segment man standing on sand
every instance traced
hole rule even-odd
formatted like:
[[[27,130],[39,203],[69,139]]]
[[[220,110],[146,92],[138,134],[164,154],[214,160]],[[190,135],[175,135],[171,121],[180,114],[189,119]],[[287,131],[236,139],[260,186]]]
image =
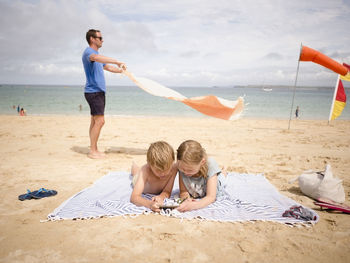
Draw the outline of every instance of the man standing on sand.
[[[91,117],[91,121],[89,130],[90,144],[90,150],[87,156],[93,159],[97,159],[104,158],[105,154],[98,151],[97,144],[101,129],[105,122],[104,118],[105,100],[105,95],[106,89],[103,69],[115,73],[121,73],[126,70],[126,66],[124,63],[112,58],[100,55],[99,56],[98,49],[102,47],[103,40],[100,30],[90,29],[86,34],[86,39],[89,45],[85,50],[82,56],[82,60],[86,76],[85,97],[90,107]],[[116,64],[118,67],[110,65],[108,64]]]

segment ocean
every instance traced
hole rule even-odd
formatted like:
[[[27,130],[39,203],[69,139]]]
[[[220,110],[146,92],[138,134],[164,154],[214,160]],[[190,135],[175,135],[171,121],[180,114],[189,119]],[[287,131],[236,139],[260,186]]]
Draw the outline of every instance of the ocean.
[[[89,107],[84,97],[82,86],[25,85],[4,85],[0,86],[0,115],[17,115],[17,110],[12,108],[19,105],[25,109],[28,115],[89,115]],[[251,87],[170,87],[187,97],[192,97],[208,95],[214,95],[231,100],[235,100],[240,96],[244,96],[246,106],[242,118],[289,119],[293,95],[293,88],[278,86],[269,87],[272,91],[266,91],[261,87],[257,86]],[[177,116],[210,118],[179,102],[151,95],[135,86],[107,86],[105,115],[132,116]],[[333,96],[334,88],[318,87],[297,87],[296,90],[292,117],[294,118],[295,107],[299,106],[299,113],[300,119],[311,120],[328,120],[331,105]],[[350,106],[345,109],[339,119],[350,120]],[[350,95],[348,87],[345,91]]]

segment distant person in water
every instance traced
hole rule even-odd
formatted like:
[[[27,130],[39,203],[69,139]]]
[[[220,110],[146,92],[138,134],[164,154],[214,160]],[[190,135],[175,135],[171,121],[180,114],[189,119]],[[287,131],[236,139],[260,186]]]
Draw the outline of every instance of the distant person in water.
[[[299,117],[299,106],[297,106],[296,109],[295,114],[295,118],[298,119]]]
[[[98,49],[102,47],[103,40],[101,32],[99,30],[91,29],[86,33],[86,39],[88,43],[89,47],[86,48],[82,56],[82,60],[86,76],[85,97],[90,107],[91,121],[89,130],[90,144],[90,150],[87,156],[94,159],[104,158],[105,154],[99,151],[98,152],[97,143],[101,129],[105,122],[104,116],[105,104],[105,98],[106,86],[105,84],[104,69],[113,73],[121,73],[126,70],[126,66],[124,63],[112,58],[101,55],[98,53]],[[118,67],[110,65],[110,64],[114,64]]]
[[[82,111],[82,105],[80,103],[79,107],[79,111]]]

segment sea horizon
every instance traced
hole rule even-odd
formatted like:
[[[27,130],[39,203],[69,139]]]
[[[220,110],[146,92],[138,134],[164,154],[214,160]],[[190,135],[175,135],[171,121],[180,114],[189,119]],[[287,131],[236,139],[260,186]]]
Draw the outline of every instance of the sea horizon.
[[[294,85],[276,84],[249,84],[245,85],[240,84],[236,85],[213,85],[209,86],[193,85],[192,86],[186,85],[181,86],[163,85],[169,88],[204,88],[202,87],[209,88],[294,88],[295,86]],[[0,87],[3,86],[26,86],[30,87],[33,86],[48,87],[52,86],[61,87],[84,87],[86,83],[82,84],[31,84],[9,83],[0,83]],[[305,88],[328,89],[334,89],[336,85],[332,86],[310,85],[297,85],[296,88]],[[106,85],[107,89],[109,88],[107,87],[138,87],[135,85]],[[350,89],[350,87],[346,86],[347,82],[343,82],[344,88],[346,89]]]
[[[23,107],[29,115],[76,115],[89,114],[89,107],[84,98],[84,85],[42,85],[0,84],[0,115],[17,114],[17,107]],[[276,119],[289,119],[291,110],[294,86],[282,85],[249,85],[245,86],[241,86],[181,87],[168,87],[173,89],[187,97],[195,97],[209,95],[213,95],[230,100],[236,100],[241,96],[245,98],[245,108],[241,118]],[[200,117],[208,117],[181,103],[164,98],[151,95],[134,85],[112,85],[107,87],[105,116],[159,116]],[[333,94],[334,87],[324,86],[296,86],[292,114],[293,119],[295,115],[295,109],[298,105],[300,109],[300,119],[311,120],[328,120]],[[350,120],[350,108],[346,106],[339,119]],[[347,93],[350,88],[345,88]]]

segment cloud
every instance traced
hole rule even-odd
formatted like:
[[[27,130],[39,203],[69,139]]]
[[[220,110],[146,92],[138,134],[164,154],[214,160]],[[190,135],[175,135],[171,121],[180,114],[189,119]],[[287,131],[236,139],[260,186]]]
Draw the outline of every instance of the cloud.
[[[179,55],[180,57],[189,58],[198,57],[200,54],[200,52],[195,50],[190,50],[192,51],[187,51],[180,54]]]
[[[336,59],[341,62],[344,61],[344,62],[346,61],[350,62],[350,52],[336,52],[338,51],[334,52],[328,55],[331,57],[331,58]]]
[[[269,53],[263,57],[263,59],[272,60],[282,60],[283,58],[284,57],[280,54],[274,52],[270,52],[272,53]]]
[[[100,29],[104,38],[104,43],[99,53],[125,61],[134,73],[140,76],[149,77],[166,85],[232,85],[265,83],[290,85],[294,83],[297,62],[301,43],[322,52],[341,62],[350,62],[348,27],[346,23],[350,9],[349,2],[340,0],[328,1],[280,1],[276,0],[258,1],[219,0],[214,2],[207,0],[150,1],[132,0],[97,0],[91,1],[45,0],[2,0],[0,4],[0,20],[3,30],[0,40],[0,57],[2,61],[0,68],[0,83],[12,83],[83,84],[85,80],[81,62],[81,55],[86,46],[85,33],[90,28]],[[332,85],[337,76],[317,65],[310,63],[302,63],[300,84],[315,85]],[[107,74],[108,85],[116,85],[131,84],[124,78],[120,78]]]

